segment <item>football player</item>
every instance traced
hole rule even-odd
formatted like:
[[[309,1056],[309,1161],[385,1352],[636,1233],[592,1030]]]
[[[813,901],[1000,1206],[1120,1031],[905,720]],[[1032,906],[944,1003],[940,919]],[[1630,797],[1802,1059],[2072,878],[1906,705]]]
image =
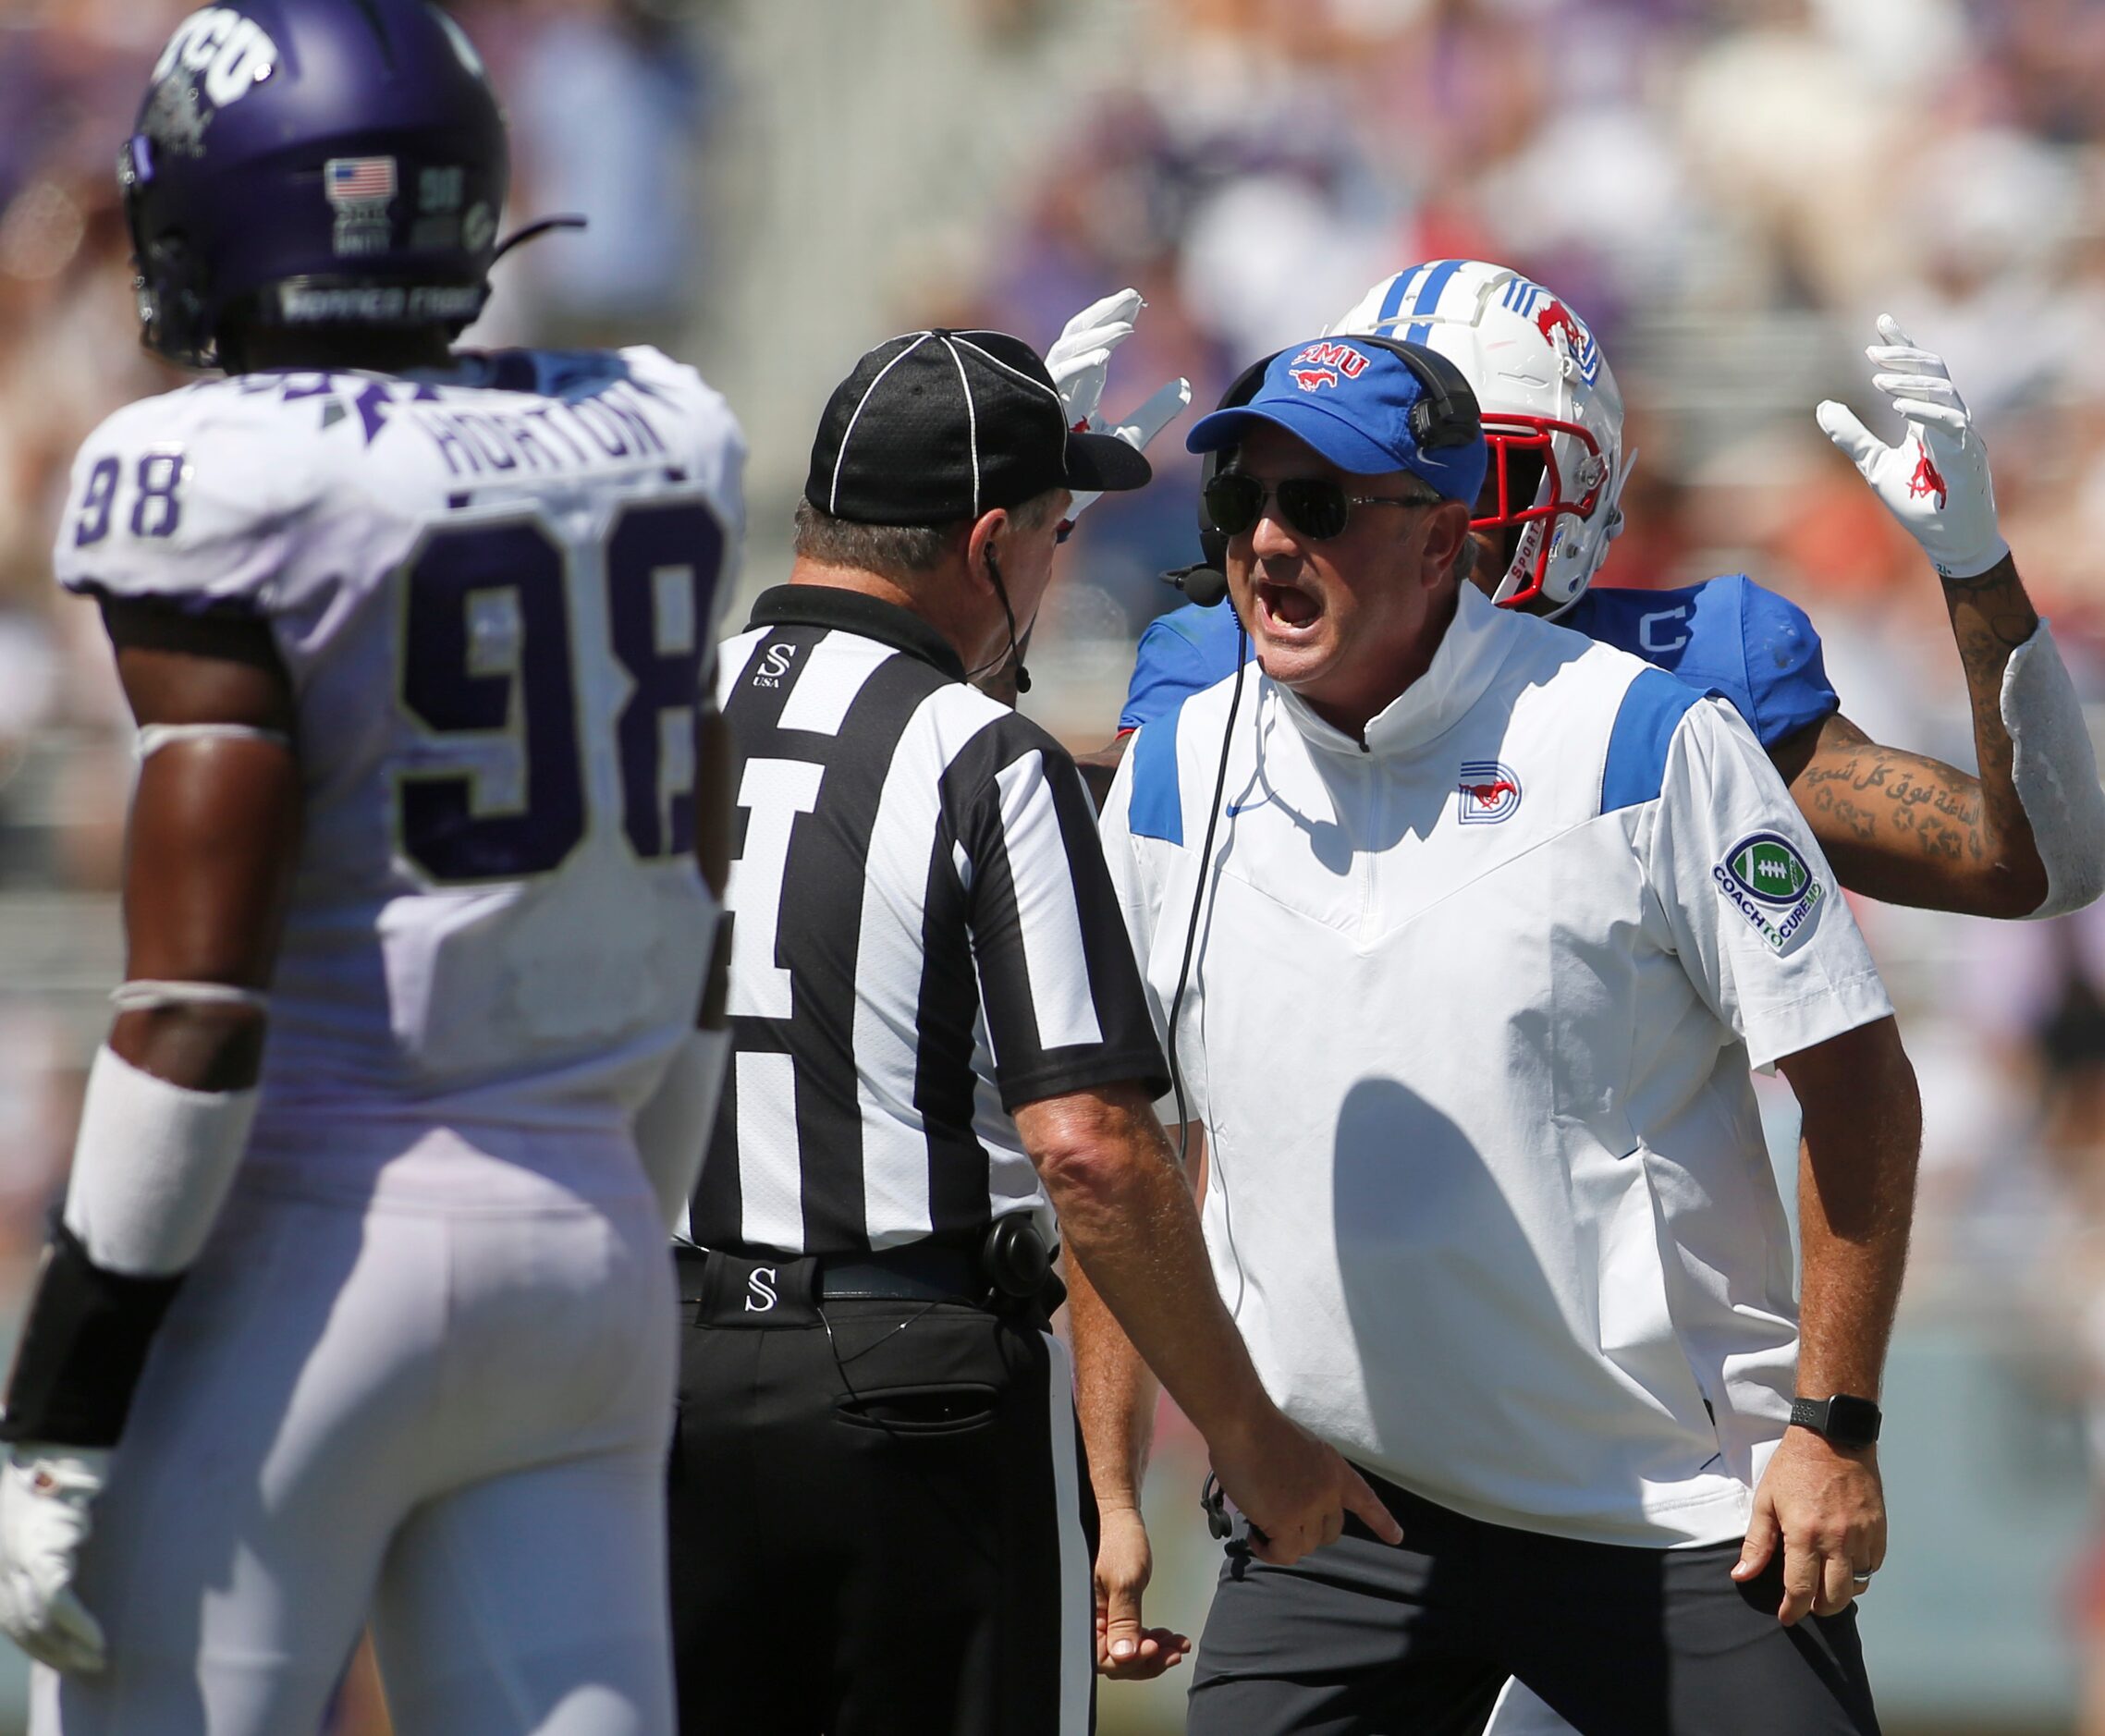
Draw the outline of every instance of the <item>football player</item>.
[[[450,343],[483,306],[508,178],[506,128],[481,63],[458,24],[425,0],[239,0],[190,16],[161,55],[120,165],[146,345],[176,361],[226,373],[114,414],[80,452],[55,552],[59,581],[99,601],[141,738],[124,886],[128,976],[90,1078],[72,1171],[6,1393],[0,1491],[0,1624],[37,1659],[31,1727],[40,1732],[310,1731],[369,1618],[397,1730],[457,1736],[670,1731],[662,1472],[672,1398],[675,1293],[664,1235],[699,1162],[723,1033],[701,1029],[728,823],[706,670],[741,532],[742,436],[719,396],[657,351],[454,353]]]
[[[2105,890],[2105,799],[2079,702],[2045,621],[2034,611],[1999,529],[1983,442],[1940,358],[1914,345],[1891,318],[1880,319],[1872,381],[1907,422],[1901,443],[1886,446],[1840,403],[1822,402],[1817,420],[1932,561],[1940,580],[1969,692],[1979,773],[1974,776],[1928,757],[1876,742],[1845,717],[1824,669],[1818,634],[1802,608],[1743,575],[1661,592],[1591,584],[1620,523],[1617,503],[1627,473],[1621,394],[1597,341],[1567,303],[1515,270],[1484,262],[1450,260],[1413,266],[1377,284],[1332,329],[1424,343],[1453,360],[1478,397],[1491,461],[1475,511],[1475,582],[1503,605],[1533,611],[1640,656],[1734,705],[1768,751],[1845,887],[1887,901],[2001,918],[2055,916],[2085,906]],[[1087,776],[1107,781],[1133,729],[1225,678],[1255,652],[1231,608],[1191,603],[1157,619],[1143,635],[1116,743],[1081,761]],[[1179,1658],[1182,1637],[1140,1625],[1151,1552],[1136,1517],[1120,1511],[1099,1549],[1097,1598],[1115,1653],[1100,1643],[1100,1661],[1111,1675],[1149,1677]],[[1502,1696],[1488,1736],[1550,1736],[1569,1728],[1517,1681]]]

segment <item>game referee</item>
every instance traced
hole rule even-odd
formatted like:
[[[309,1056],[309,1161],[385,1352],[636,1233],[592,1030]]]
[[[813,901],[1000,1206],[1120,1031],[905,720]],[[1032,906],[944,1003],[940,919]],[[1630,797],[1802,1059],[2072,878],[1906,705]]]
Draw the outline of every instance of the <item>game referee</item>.
[[[1337,1535],[1348,1506],[1386,1535],[1394,1525],[1352,1471],[1271,1406],[1211,1282],[1193,1206],[1150,1105],[1167,1076],[1078,774],[1049,736],[967,683],[1009,657],[1042,598],[1071,490],[1134,489],[1149,478],[1147,460],[1117,438],[1072,434],[1045,365],[1024,343],[995,333],[921,331],[867,354],[831,398],[814,446],[789,583],[761,596],[749,629],[720,650],[717,697],[733,739],[732,1067],[679,1256],[687,1330],[670,1476],[672,1592],[683,1730],[851,1736],[879,1731],[1072,1732],[1089,1729],[1094,1647],[1090,1569],[1095,1514],[1078,1452],[1067,1353],[1046,1327],[1060,1290],[1048,1269],[1056,1230],[1209,1443],[1222,1479],[1286,1560]]]

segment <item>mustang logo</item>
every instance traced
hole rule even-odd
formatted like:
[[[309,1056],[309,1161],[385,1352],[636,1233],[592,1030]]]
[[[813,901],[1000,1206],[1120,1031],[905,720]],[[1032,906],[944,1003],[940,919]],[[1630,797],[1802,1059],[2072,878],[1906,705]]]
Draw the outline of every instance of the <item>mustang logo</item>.
[[[1462,824],[1492,824],[1505,820],[1517,810],[1523,792],[1517,775],[1499,762],[1464,762],[1456,786],[1461,798],[1458,817]]]
[[[1339,375],[1336,370],[1329,368],[1295,368],[1291,370],[1291,376],[1303,392],[1313,392],[1323,386],[1336,387],[1339,383]]]
[[[1586,336],[1575,318],[1560,301],[1553,300],[1547,303],[1536,316],[1536,323],[1545,341],[1554,346],[1556,335],[1561,332],[1572,353],[1577,356],[1585,348],[1587,341]]]
[[[1943,509],[1947,499],[1947,483],[1932,462],[1925,445],[1918,440],[1918,462],[1908,483],[1908,492],[1911,498],[1927,496],[1934,493],[1938,509]]]

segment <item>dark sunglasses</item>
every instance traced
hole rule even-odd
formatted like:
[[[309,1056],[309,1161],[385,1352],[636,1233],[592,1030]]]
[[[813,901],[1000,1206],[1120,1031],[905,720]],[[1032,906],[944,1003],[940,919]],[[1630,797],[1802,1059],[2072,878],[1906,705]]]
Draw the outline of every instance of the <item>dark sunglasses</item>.
[[[1276,500],[1279,518],[1295,533],[1315,541],[1330,540],[1345,532],[1352,507],[1377,504],[1419,507],[1440,505],[1438,496],[1348,496],[1340,483],[1328,478],[1287,478],[1269,488],[1254,475],[1226,470],[1218,473],[1204,485],[1203,499],[1208,516],[1218,532],[1234,538],[1254,527],[1268,499]]]

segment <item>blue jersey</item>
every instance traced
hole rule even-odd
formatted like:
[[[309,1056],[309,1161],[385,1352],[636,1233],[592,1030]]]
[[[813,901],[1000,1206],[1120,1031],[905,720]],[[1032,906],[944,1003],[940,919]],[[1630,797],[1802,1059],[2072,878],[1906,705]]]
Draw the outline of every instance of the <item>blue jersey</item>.
[[[1556,623],[1642,658],[1699,690],[1727,698],[1768,749],[1839,710],[1839,700],[1826,675],[1817,631],[1802,608],[1742,575],[1730,575],[1671,591],[1591,586]],[[1154,620],[1142,635],[1120,729],[1127,731],[1174,709],[1185,696],[1214,685],[1234,670],[1238,632],[1232,609],[1188,605]]]

